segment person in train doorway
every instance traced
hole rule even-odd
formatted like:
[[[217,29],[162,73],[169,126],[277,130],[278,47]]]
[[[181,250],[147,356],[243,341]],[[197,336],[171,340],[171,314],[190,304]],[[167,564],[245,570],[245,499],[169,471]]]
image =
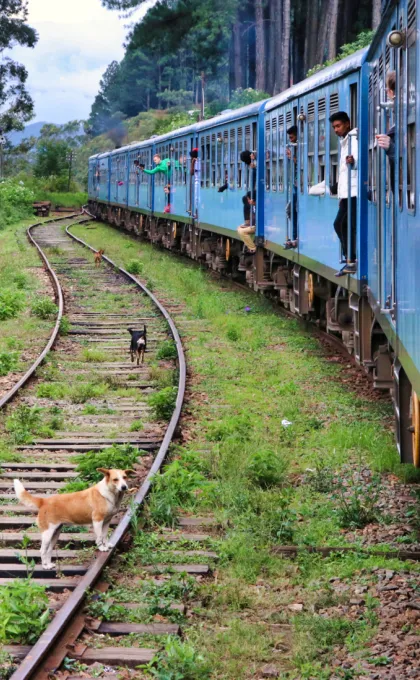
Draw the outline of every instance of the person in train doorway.
[[[256,198],[256,192],[248,191],[246,195],[242,199],[243,205],[244,223],[237,228],[237,231],[241,239],[244,243],[250,254],[253,254],[257,251],[253,240],[251,236],[256,231],[255,222]]]
[[[338,183],[338,189],[339,209],[334,224],[335,231],[340,241],[346,264],[335,275],[339,277],[357,272],[356,257],[356,224],[358,169],[358,159],[357,130],[351,130],[350,118],[346,112],[340,111],[331,115],[329,119],[336,134],[340,140],[340,159]],[[349,198],[351,202],[351,249],[348,253],[348,216]],[[350,173],[350,198],[349,195],[349,171]],[[351,153],[348,152],[351,147]]]
[[[201,164],[199,156],[199,148],[193,148],[190,153],[191,162],[190,169],[190,175],[192,184],[191,189],[193,189],[193,200],[192,205],[194,213],[192,214],[196,217],[198,216],[198,212],[200,196],[201,174]]]
[[[387,134],[380,134],[376,136],[378,147],[383,148],[388,158],[389,164],[390,186],[391,191],[394,192],[395,170],[395,124],[390,127]],[[386,80],[387,96],[390,101],[394,105],[396,90],[396,71],[390,71],[387,76]]]
[[[293,178],[292,189],[292,197],[286,207],[286,214],[287,218],[292,220],[292,239],[289,238],[284,245],[285,249],[291,249],[296,248],[298,244],[297,233],[297,199],[298,195],[297,188],[297,138],[298,130],[296,125],[293,125],[286,130],[289,140],[289,145],[286,150],[286,157],[293,162],[293,169],[292,174]]]
[[[164,188],[164,192],[166,196],[166,204],[164,210],[165,213],[171,213],[171,159],[167,158],[162,160],[160,154],[155,154],[153,157],[153,161],[156,166],[152,169],[146,169],[144,164],[139,164],[139,168],[146,174],[150,175],[154,175],[157,173],[164,173],[166,181]]]
[[[250,175],[247,183],[250,188],[250,190],[253,197],[256,193],[257,173],[257,156],[256,151],[251,150],[243,150],[240,154],[240,160],[246,165]]]

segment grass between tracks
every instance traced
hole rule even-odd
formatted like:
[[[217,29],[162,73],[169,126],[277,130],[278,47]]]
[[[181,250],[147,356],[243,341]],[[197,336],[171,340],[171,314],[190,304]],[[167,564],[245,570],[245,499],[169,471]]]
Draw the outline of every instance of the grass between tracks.
[[[4,386],[5,392],[8,384],[7,377],[11,372],[22,371],[29,366],[44,346],[52,328],[57,310],[53,304],[51,287],[48,277],[44,272],[37,252],[29,243],[26,236],[26,229],[36,218],[31,218],[26,221],[4,227],[0,232],[0,391]]]
[[[354,584],[375,582],[377,568],[418,570],[415,566],[359,553],[340,553],[327,558],[305,553],[293,561],[272,553],[275,544],[361,546],[365,525],[385,526],[408,521],[406,517],[394,517],[380,501],[390,479],[388,473],[409,474],[399,466],[390,426],[391,405],[356,394],[339,364],[327,361],[322,346],[295,321],[277,316],[270,303],[257,295],[232,289],[229,283],[214,282],[207,272],[98,223],[93,229],[77,226],[72,231],[122,265],[139,261],[138,275],[162,300],[185,304],[184,315],[176,318],[186,346],[189,371],[189,404],[183,420],[183,445],[174,447],[173,460],[157,481],[146,512],[149,525],[175,525],[180,512],[214,513],[224,528],[223,538],[216,541],[220,559],[217,582],[201,585],[197,597],[207,605],[200,608],[186,632],[187,642],[197,655],[197,670],[178,675],[165,675],[168,654],[161,662],[161,677],[234,679],[259,677],[263,663],[274,663],[281,678],[330,678],[333,673],[331,663],[338,648],[368,656],[367,646],[378,625],[377,599],[365,596],[361,616],[346,614]],[[127,566],[127,588],[120,602],[136,592],[129,581],[141,562],[161,561],[158,546],[139,532]],[[330,585],[332,577],[349,586],[339,596]],[[336,668],[334,677],[357,677],[350,668],[346,675]],[[402,543],[414,541],[414,533],[398,538]],[[194,668],[194,657],[185,652]]]

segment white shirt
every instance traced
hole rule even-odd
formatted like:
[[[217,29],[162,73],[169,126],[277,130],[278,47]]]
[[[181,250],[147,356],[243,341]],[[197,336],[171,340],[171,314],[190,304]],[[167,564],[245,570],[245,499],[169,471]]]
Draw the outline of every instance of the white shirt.
[[[352,197],[356,197],[358,192],[358,145],[357,128],[356,128],[345,137],[340,139],[340,157],[339,168],[338,191],[338,199],[348,199],[348,184],[349,168],[351,167],[351,195]],[[354,159],[354,164],[350,166],[346,163],[346,156],[352,155]],[[351,137],[351,153],[349,150],[349,134]]]

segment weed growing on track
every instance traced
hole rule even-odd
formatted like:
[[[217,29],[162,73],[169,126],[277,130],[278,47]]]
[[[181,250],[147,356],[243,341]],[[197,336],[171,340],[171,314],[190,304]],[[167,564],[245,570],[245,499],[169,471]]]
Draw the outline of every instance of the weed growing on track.
[[[177,358],[177,350],[175,345],[172,340],[167,340],[162,342],[157,352],[156,357],[159,360],[169,360]]]
[[[171,417],[175,407],[177,395],[177,387],[169,386],[164,388],[150,396],[148,400],[148,403],[151,408],[154,415],[157,420],[164,420],[169,421]]]
[[[103,451],[91,451],[72,457],[72,461],[77,463],[76,471],[80,477],[67,483],[60,491],[60,493],[70,493],[77,490],[81,490],[99,482],[103,477],[103,473],[98,472],[98,468],[113,469],[130,469],[136,464],[137,460],[144,452],[129,444],[118,445],[114,444]]]
[[[211,671],[208,663],[200,653],[190,644],[169,635],[165,644],[164,648],[146,668],[150,674],[158,680],[167,680],[171,678],[178,678],[181,680],[205,680],[210,677]]]
[[[36,316],[42,319],[47,319],[56,316],[58,312],[58,309],[54,302],[48,297],[43,297],[35,299],[32,303],[31,308],[31,313]]]
[[[0,377],[5,376],[9,373],[17,368],[18,356],[18,352],[0,352]]]
[[[143,264],[138,260],[130,260],[132,261],[128,262],[125,268],[130,274],[135,275],[141,274],[143,270]]]
[[[292,561],[273,553],[275,544],[293,542],[300,546],[356,546],[362,542],[362,526],[372,510],[377,518],[375,487],[369,488],[371,477],[362,480],[357,491],[352,488],[349,471],[361,467],[382,473],[401,472],[390,427],[391,406],[357,395],[341,379],[343,368],[325,360],[323,347],[295,321],[277,315],[268,301],[249,292],[232,290],[229,283],[215,282],[202,270],[101,224],[87,238],[96,248],[107,243],[107,251],[116,262],[126,262],[127,249],[143,263],[142,279],[152,277],[157,296],[183,305],[185,310],[178,322],[186,343],[191,378],[186,445],[173,449],[174,461],[156,481],[149,500],[148,517],[160,525],[175,526],[181,509],[199,514],[213,513],[225,530],[219,549],[218,583],[201,587],[209,607],[200,610],[200,624],[187,630],[187,641],[209,660],[214,677],[247,680],[260,675],[261,664],[273,661],[273,648],[284,643],[283,634],[273,634],[270,623],[291,624],[292,630],[285,655],[284,678],[330,678],[328,654],[314,660],[305,641],[311,626],[318,627],[320,617],[311,606],[323,593],[326,625],[318,629],[320,650],[326,642],[362,653],[376,627],[375,611],[366,598],[364,609],[365,624],[327,610],[334,605],[327,587],[332,577],[358,583],[362,573],[372,577],[377,567],[400,570],[408,567],[402,562],[356,553],[338,553],[326,558],[305,552]],[[296,618],[287,608],[298,599],[305,603],[304,619]],[[342,530],[343,522],[351,525],[352,536]],[[84,235],[84,227],[76,226],[74,233]],[[342,503],[349,507],[343,514]]]
[[[8,585],[0,587],[0,642],[4,644],[30,644],[35,642],[47,626],[50,616],[48,599],[44,587],[35,583],[30,578],[17,580]]]

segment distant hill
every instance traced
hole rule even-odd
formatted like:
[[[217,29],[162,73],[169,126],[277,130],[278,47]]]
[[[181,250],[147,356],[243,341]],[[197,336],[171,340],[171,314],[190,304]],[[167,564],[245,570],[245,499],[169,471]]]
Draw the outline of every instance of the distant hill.
[[[39,137],[41,129],[47,122],[36,122],[26,126],[23,131],[15,131],[8,134],[7,136],[14,147],[19,144],[23,139],[31,137]]]

